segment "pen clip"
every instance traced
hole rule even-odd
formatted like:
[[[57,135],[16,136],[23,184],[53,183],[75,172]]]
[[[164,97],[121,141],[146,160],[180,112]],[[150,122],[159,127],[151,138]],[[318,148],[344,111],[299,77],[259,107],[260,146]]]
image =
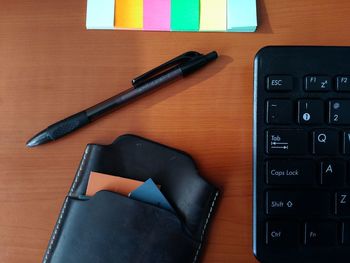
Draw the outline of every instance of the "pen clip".
[[[151,70],[133,79],[132,82],[133,87],[136,88],[143,84],[148,80],[153,77],[154,77],[162,72],[175,66],[179,65],[192,59],[199,56],[202,56],[202,54],[195,51],[190,51],[188,52],[181,54],[183,55],[178,56]]]

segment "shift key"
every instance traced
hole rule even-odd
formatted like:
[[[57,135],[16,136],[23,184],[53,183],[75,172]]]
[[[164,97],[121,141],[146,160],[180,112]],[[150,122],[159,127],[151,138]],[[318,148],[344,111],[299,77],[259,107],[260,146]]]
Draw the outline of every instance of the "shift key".
[[[266,191],[266,213],[270,215],[284,215],[321,216],[325,216],[329,215],[330,211],[330,203],[331,198],[328,192],[314,191]]]
[[[266,133],[266,152],[271,155],[302,155],[307,153],[308,146],[307,141],[308,143],[308,136],[306,131],[298,129],[283,129],[279,130],[275,129],[273,130],[268,130]]]

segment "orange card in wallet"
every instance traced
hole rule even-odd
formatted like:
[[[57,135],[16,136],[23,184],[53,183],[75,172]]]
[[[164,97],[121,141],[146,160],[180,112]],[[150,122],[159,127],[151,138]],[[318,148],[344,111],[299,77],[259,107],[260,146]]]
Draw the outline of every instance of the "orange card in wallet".
[[[143,181],[139,181],[127,178],[99,173],[97,172],[91,172],[88,183],[86,194],[87,196],[91,196],[95,195],[98,191],[105,190],[115,192],[127,196],[134,190],[144,183]]]

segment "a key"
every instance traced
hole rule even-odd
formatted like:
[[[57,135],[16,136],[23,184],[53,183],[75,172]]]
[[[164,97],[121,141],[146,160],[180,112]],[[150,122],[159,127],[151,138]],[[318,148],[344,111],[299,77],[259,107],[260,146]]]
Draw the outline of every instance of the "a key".
[[[331,185],[343,187],[345,185],[346,165],[344,161],[340,160],[322,160],[320,163],[320,183],[323,185]]]
[[[315,163],[311,160],[269,160],[266,164],[267,170],[266,168],[267,183],[275,185],[309,185],[315,183]]]
[[[276,221],[278,222],[272,221],[273,222],[270,221],[266,223],[266,244],[271,247],[277,247],[284,246],[288,247],[293,246],[297,246],[298,244],[298,227],[296,222],[284,221]]]
[[[317,245],[315,246],[324,245],[332,245],[336,244],[337,240],[337,226],[335,222],[307,222],[305,225],[305,232],[304,241],[305,245]]]
[[[308,138],[306,130],[290,129],[283,129],[275,130],[268,130],[266,133],[266,151],[268,154],[285,155],[302,155],[307,153],[308,143]]]
[[[315,191],[295,191],[297,192],[289,191],[266,191],[266,197],[267,205],[266,209],[267,214],[272,215],[292,215],[296,216],[303,215],[309,216],[316,215],[328,215],[330,211],[330,197],[327,192]]]
[[[293,106],[291,101],[289,100],[279,100],[273,99],[275,100],[268,100],[267,102],[266,119],[267,123],[272,124],[288,124],[292,123],[293,119]]]
[[[292,76],[284,75],[275,75],[271,76],[268,76],[267,81],[267,90],[270,91],[280,92],[283,91],[291,91],[293,88],[293,80]]]
[[[309,76],[305,77],[305,90],[311,92],[326,92],[331,90],[331,78],[327,76]]]
[[[331,100],[329,103],[329,123],[331,124],[344,125],[350,125],[350,100]]]
[[[317,100],[299,100],[298,103],[298,123],[303,124],[320,124],[324,122],[325,116],[324,105],[323,101]]]
[[[337,131],[335,130],[318,130],[313,132],[313,152],[314,154],[323,155],[334,155],[338,153],[339,153],[339,135]]]

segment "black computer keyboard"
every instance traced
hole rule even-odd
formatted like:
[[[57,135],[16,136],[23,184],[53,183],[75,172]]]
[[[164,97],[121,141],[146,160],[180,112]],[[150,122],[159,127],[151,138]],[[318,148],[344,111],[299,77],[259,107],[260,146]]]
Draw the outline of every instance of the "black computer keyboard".
[[[256,256],[262,263],[339,263],[350,263],[350,48],[342,47],[266,47],[259,51],[255,60],[254,89],[254,190],[253,249]]]

